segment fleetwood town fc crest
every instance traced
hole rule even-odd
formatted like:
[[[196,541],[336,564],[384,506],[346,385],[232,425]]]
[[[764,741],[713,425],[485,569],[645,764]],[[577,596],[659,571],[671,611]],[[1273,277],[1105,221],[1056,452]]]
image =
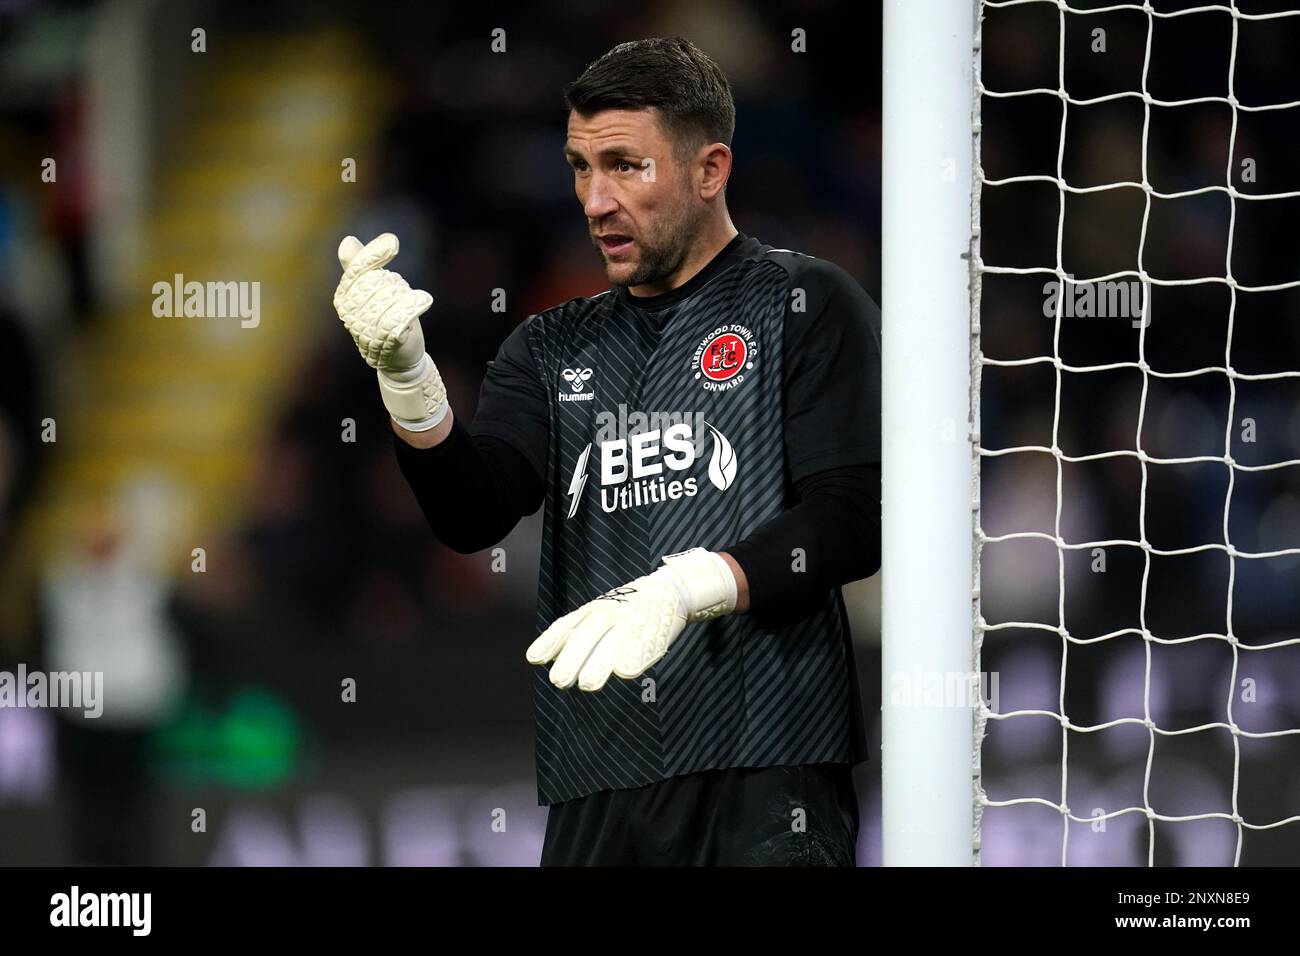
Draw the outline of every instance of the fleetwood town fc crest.
[[[734,323],[717,327],[702,339],[693,354],[691,362],[694,376],[709,391],[726,391],[741,384],[749,371],[753,369],[758,350],[752,331],[744,325]]]

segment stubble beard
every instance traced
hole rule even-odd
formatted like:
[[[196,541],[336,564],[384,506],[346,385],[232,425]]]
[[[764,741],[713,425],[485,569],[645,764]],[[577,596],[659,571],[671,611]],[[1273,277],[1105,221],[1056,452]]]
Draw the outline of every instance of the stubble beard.
[[[703,215],[694,215],[687,200],[677,207],[671,220],[653,235],[637,240],[641,255],[636,267],[628,278],[613,284],[629,287],[662,282],[679,270],[693,247],[702,227]]]

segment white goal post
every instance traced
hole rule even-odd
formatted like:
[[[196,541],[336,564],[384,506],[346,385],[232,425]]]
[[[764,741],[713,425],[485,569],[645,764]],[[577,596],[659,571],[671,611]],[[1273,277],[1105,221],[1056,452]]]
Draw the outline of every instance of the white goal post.
[[[902,702],[894,692],[901,682],[920,682],[973,673],[972,608],[972,509],[978,476],[969,439],[972,406],[970,258],[972,239],[975,0],[886,0],[883,12],[882,191],[882,766],[883,860],[885,865],[972,865],[976,846],[972,769],[975,756],[973,707],[925,705],[913,696]]]

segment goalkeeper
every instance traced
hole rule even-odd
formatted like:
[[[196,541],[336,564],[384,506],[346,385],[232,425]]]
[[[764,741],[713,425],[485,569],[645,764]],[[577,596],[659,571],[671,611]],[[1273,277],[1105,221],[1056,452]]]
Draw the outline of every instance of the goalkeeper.
[[[569,111],[565,159],[612,289],[531,315],[509,335],[488,367],[472,425],[454,415],[418,320],[433,300],[387,268],[399,251],[396,236],[343,240],[335,307],[376,376],[392,420],[399,464],[439,540],[461,553],[496,545],[523,517],[545,506],[536,636],[525,655],[536,668],[535,719],[539,803],[549,806],[542,865],[853,865],[860,821],[851,768],[869,757],[841,585],[878,571],[880,543],[880,361],[878,308],[846,272],[825,260],[766,245],[734,228],[724,202],[735,113],[728,82],[715,64],[689,42],[675,37],[623,43],[590,65],[565,93]]]

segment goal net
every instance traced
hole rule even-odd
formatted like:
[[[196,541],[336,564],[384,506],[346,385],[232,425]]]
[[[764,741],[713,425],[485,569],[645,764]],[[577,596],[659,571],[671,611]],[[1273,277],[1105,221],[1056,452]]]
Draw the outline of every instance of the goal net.
[[[943,4],[952,21],[890,1],[885,9],[884,234],[885,463],[882,709],[885,864],[1232,865],[1300,861],[1300,459],[1300,143],[1300,87],[1292,59],[1300,44],[1300,12],[1276,4],[1092,3],[1052,0],[989,0]]]

